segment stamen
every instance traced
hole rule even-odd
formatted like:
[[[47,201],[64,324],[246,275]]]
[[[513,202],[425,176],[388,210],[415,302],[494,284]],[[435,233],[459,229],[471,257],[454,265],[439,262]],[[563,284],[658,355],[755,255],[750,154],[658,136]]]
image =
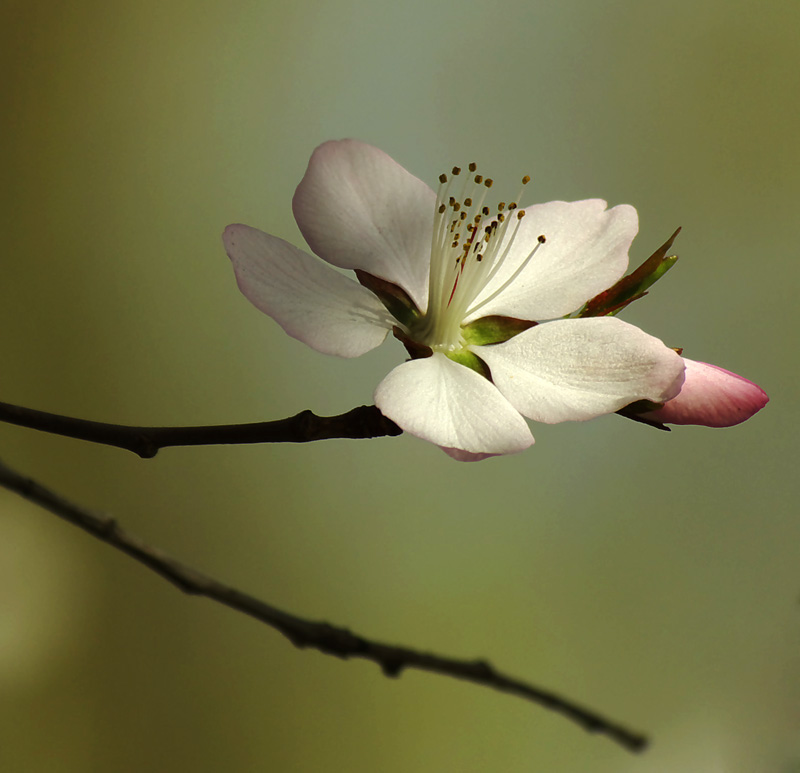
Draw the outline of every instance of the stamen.
[[[421,341],[439,349],[453,349],[463,345],[461,326],[465,316],[492,300],[523,270],[543,241],[543,236],[508,281],[488,298],[470,309],[469,304],[475,300],[494,278],[510,251],[525,212],[519,209],[513,233],[506,233],[510,223],[507,213],[517,210],[522,191],[513,203],[500,202],[493,211],[484,203],[494,181],[477,173],[477,163],[471,162],[468,166],[469,174],[463,176],[457,191],[455,187],[456,179],[462,172],[461,167],[453,166],[450,175],[440,174],[432,237],[428,308],[424,317],[425,323],[418,332]],[[527,174],[522,180],[523,186],[530,182]]]
[[[545,235],[540,235],[537,239],[537,243],[533,249],[508,280],[507,280],[494,292],[480,303],[472,307],[467,311],[465,316],[471,315],[477,310],[485,305],[495,298],[512,283],[513,283],[526,267],[539,249],[546,241]],[[524,215],[524,209],[519,215]]]

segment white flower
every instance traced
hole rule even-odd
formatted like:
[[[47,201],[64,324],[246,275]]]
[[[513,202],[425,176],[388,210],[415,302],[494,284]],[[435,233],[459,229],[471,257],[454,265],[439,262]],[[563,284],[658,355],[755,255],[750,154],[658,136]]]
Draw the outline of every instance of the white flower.
[[[378,149],[353,140],[329,141],[315,150],[292,202],[296,222],[313,252],[332,266],[356,270],[361,285],[281,239],[243,225],[230,225],[222,237],[241,291],[254,305],[277,321],[287,333],[323,353],[354,358],[378,346],[393,329],[415,358],[396,367],[377,387],[374,398],[379,409],[405,431],[439,445],[456,458],[471,460],[523,450],[534,442],[524,417],[546,423],[595,418],[642,399],[661,404],[679,393],[685,368],[680,357],[657,339],[614,317],[563,319],[622,277],[628,265],[628,249],[638,229],[636,210],[624,204],[607,210],[605,201],[553,202],[520,209],[514,201],[490,208],[484,203],[493,182],[471,171],[441,176],[438,194]]]

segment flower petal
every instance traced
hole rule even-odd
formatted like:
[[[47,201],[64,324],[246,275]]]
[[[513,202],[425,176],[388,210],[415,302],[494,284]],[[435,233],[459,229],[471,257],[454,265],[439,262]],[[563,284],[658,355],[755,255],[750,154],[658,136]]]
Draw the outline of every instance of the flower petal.
[[[223,235],[223,242],[233,265],[238,285],[243,294],[260,310],[272,317],[288,334],[320,352],[345,357],[356,357],[378,346],[392,327],[393,320],[375,295],[360,285],[285,241],[250,227],[236,224],[228,226]]]
[[[484,459],[499,455],[500,454],[486,453],[471,453],[460,449],[444,447],[439,447],[449,456],[458,461],[471,462],[480,461]]]
[[[741,423],[763,408],[769,400],[767,394],[754,383],[734,373],[713,365],[684,358],[685,368],[685,380],[680,392],[676,397],[670,400],[659,410],[640,415],[662,423],[669,423],[681,425],[694,424],[712,427],[728,427]]]
[[[504,343],[491,346],[469,346],[471,350],[489,365],[494,383],[512,405],[529,418],[545,423],[589,419],[613,412],[639,399],[663,402],[678,394],[683,378],[683,360],[659,340],[616,318],[599,318],[558,320],[534,327]]]
[[[314,151],[305,174],[294,195],[293,211],[300,230],[313,251],[329,263],[347,269],[360,269],[399,285],[405,289],[422,310],[426,307],[435,194],[425,183],[413,176],[381,150],[367,144],[353,140],[328,141]]]
[[[446,451],[460,450],[473,454],[505,454],[518,452],[530,446],[534,441],[526,422],[489,381],[470,369],[454,362],[441,353],[434,353],[431,357],[412,360],[397,367],[378,385],[373,398],[381,412],[411,434],[444,447]],[[455,458],[464,459],[459,455],[450,453]]]
[[[615,283],[624,273],[628,264],[628,250],[638,230],[638,217],[635,209],[627,204],[608,209],[605,201],[595,199],[575,202],[556,201],[527,207],[510,251],[497,275],[476,300],[487,298],[509,279],[538,244],[538,237],[543,234],[546,239],[530,262],[506,289],[467,319],[495,314],[528,319],[545,320],[560,317],[579,308],[588,300]],[[510,225],[504,244],[511,238],[514,226]]]

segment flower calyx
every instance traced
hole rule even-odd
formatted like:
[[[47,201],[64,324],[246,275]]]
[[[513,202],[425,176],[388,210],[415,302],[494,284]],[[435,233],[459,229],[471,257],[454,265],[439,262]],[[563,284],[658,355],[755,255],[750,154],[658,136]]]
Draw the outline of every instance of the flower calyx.
[[[375,294],[392,316],[407,328],[420,318],[421,314],[416,304],[407,292],[398,285],[371,274],[361,269],[355,269],[356,276],[360,284]]]
[[[632,302],[645,296],[649,288],[657,281],[676,263],[678,255],[666,255],[681,230],[680,226],[665,243],[660,247],[632,273],[623,277],[611,287],[589,300],[577,316],[584,317],[615,315]]]

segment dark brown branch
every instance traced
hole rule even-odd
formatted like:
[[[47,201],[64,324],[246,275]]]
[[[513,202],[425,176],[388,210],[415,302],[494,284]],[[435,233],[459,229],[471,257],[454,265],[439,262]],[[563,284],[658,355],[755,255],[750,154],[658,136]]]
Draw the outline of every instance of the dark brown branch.
[[[397,677],[408,667],[468,681],[527,699],[568,718],[590,732],[604,734],[631,751],[643,751],[648,742],[644,736],[628,729],[550,691],[530,685],[499,672],[486,660],[461,660],[372,641],[343,628],[326,623],[301,619],[187,567],[120,528],[112,518],[93,513],[69,501],[57,493],[9,468],[0,461],[0,485],[20,495],[136,559],[188,594],[204,596],[265,623],[280,632],[299,648],[312,648],[340,658],[363,658],[377,663],[386,676]]]
[[[185,427],[137,427],[84,420],[45,412],[0,402],[0,421],[69,437],[126,449],[144,458],[153,458],[161,448],[173,446],[293,442],[298,443],[337,438],[357,439],[399,435],[403,432],[395,423],[383,416],[375,406],[360,406],[340,415],[320,418],[308,409],[291,417],[274,421],[232,425],[220,425]]]

